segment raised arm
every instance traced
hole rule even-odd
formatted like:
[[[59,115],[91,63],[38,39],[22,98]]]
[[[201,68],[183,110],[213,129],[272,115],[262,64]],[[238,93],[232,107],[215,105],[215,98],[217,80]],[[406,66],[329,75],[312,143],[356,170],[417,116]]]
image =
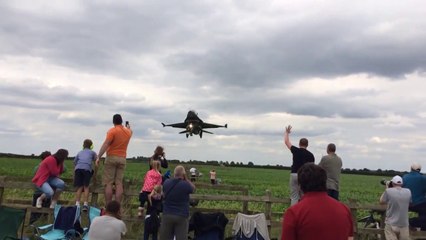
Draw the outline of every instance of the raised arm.
[[[106,151],[110,145],[112,143],[107,139],[105,139],[105,140],[99,151],[98,155],[97,156],[96,163],[95,161],[96,166],[99,166],[99,162],[100,158],[102,158],[103,155]]]
[[[288,149],[291,149],[292,144],[291,143],[289,137],[290,132],[291,134],[291,129],[292,129],[291,125],[288,125],[285,129],[285,134],[284,139],[285,147],[286,145]]]

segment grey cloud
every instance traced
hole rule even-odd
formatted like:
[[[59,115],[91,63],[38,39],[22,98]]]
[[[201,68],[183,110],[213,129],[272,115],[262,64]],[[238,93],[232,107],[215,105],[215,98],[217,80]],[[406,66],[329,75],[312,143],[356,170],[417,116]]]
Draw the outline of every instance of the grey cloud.
[[[199,76],[228,85],[236,85],[250,87],[279,84],[302,78],[317,77],[330,78],[360,73],[366,73],[394,78],[400,78],[409,73],[416,71],[424,72],[426,68],[426,50],[421,43],[426,40],[426,34],[415,36],[406,35],[402,41],[399,36],[393,38],[389,36],[370,36],[362,32],[375,22],[358,21],[346,19],[334,19],[326,18],[315,22],[310,19],[304,22],[298,22],[290,27],[284,27],[266,35],[259,40],[248,39],[222,42],[213,46],[202,53],[193,53],[189,51],[177,53],[169,58],[168,66],[182,69],[184,65],[187,70]],[[419,23],[419,27],[426,25],[425,23]]]
[[[0,94],[3,96],[0,99],[0,105],[12,107],[19,107],[31,109],[45,109],[61,111],[77,109],[100,106],[109,106],[118,111],[120,111],[119,104],[122,102],[144,102],[144,97],[135,97],[107,95],[97,95],[92,93],[88,94],[82,93],[78,88],[66,87],[57,87],[49,88],[48,86],[40,84],[32,84],[29,80],[24,87],[20,84],[10,84],[0,83]]]

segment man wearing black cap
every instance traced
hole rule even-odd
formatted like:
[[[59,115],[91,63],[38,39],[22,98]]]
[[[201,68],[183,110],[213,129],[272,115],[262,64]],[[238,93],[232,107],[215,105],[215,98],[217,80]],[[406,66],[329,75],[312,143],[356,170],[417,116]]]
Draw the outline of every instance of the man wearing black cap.
[[[99,151],[97,160],[96,161],[96,165],[99,166],[99,161],[102,156],[106,151],[106,159],[104,163],[104,170],[103,174],[102,183],[105,187],[105,205],[112,201],[113,193],[113,184],[115,184],[115,201],[121,202],[123,191],[123,187],[122,182],[124,174],[124,171],[126,164],[127,147],[129,142],[132,135],[132,131],[127,121],[125,128],[122,124],[123,121],[121,115],[115,114],[113,117],[113,121],[114,127],[109,130],[107,134],[106,138],[102,146]]]

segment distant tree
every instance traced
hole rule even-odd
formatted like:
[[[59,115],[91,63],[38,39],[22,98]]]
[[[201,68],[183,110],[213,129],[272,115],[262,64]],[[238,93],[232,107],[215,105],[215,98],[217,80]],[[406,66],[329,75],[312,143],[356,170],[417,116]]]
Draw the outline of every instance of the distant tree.
[[[233,161],[231,161],[230,164],[231,166],[235,166],[235,162]]]
[[[249,167],[253,167],[254,165],[254,163],[250,161],[249,161],[247,165]]]

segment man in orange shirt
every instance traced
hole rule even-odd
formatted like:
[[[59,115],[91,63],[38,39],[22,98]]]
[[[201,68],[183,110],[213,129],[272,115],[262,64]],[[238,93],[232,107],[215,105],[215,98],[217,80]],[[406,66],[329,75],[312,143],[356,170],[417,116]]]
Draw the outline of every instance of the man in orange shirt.
[[[115,201],[121,202],[123,191],[123,187],[122,182],[124,174],[124,170],[126,165],[126,157],[127,147],[129,142],[132,135],[132,130],[130,129],[130,125],[126,121],[126,128],[122,124],[122,116],[116,113],[113,117],[113,121],[114,127],[109,130],[107,134],[106,138],[102,146],[99,151],[97,160],[96,161],[96,166],[100,165],[99,164],[99,160],[106,151],[106,158],[104,164],[104,170],[103,174],[102,183],[105,187],[105,205],[112,201],[113,193],[113,182],[115,185]]]

